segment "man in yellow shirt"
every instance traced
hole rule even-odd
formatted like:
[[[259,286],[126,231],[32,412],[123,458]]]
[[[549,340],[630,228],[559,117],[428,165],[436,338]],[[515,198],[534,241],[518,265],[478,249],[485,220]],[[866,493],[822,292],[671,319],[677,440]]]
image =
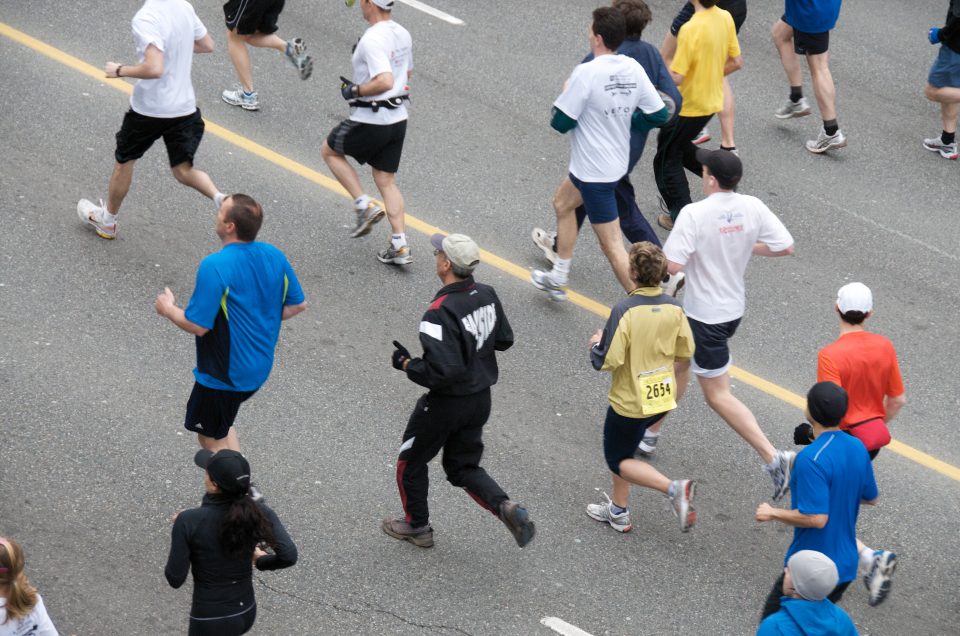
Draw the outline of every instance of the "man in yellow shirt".
[[[696,158],[696,148],[693,141],[714,115],[723,109],[723,78],[741,68],[743,64],[733,19],[729,13],[715,6],[717,0],[692,0],[694,15],[678,32],[676,53],[670,66],[670,72],[682,96],[682,107],[677,117],[659,130],[658,149],[654,159],[654,172],[658,188],[667,209],[657,219],[662,228],[670,230],[683,207],[692,202],[684,168],[698,175],[702,175],[702,166]]]
[[[631,276],[638,287],[614,307],[603,330],[599,330],[590,340],[590,358],[595,369],[613,372],[603,436],[604,454],[613,479],[613,498],[607,497],[609,503],[587,505],[587,513],[592,519],[607,523],[618,532],[627,532],[632,528],[627,507],[630,483],[659,491],[667,496],[679,521],[681,531],[687,532],[696,522],[696,513],[691,504],[696,487],[693,480],[670,480],[649,464],[634,458],[634,453],[647,427],[661,421],[677,404],[689,380],[690,359],[694,352],[693,335],[680,304],[661,290],[660,283],[666,274],[667,260],[660,248],[647,241],[633,245],[629,256]]]

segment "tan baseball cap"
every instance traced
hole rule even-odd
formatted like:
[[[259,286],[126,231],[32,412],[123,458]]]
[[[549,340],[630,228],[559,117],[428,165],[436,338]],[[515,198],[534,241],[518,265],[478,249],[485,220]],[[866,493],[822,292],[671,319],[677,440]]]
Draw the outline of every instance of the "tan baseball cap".
[[[430,241],[434,248],[443,252],[451,263],[461,268],[472,271],[480,262],[480,253],[477,244],[468,236],[461,234],[456,234],[445,235],[437,233],[432,235]]]

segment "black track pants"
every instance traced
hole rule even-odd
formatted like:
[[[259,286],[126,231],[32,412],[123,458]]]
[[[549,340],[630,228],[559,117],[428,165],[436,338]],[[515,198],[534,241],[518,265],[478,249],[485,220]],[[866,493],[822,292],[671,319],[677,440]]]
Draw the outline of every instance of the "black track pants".
[[[658,136],[658,147],[654,160],[654,171],[656,183],[661,196],[670,212],[671,218],[675,220],[681,209],[692,201],[688,182],[684,172],[684,168],[702,177],[702,166],[696,158],[697,146],[692,143],[702,129],[711,119],[712,115],[700,117],[675,117],[660,129]]]
[[[429,483],[427,463],[443,450],[442,464],[451,485],[464,488],[475,501],[497,516],[499,505],[509,497],[479,464],[483,453],[482,428],[489,417],[491,406],[490,389],[475,394],[466,396],[448,396],[425,394],[418,401],[404,433],[397,466],[397,483],[407,521],[415,528],[429,524],[428,493]]]

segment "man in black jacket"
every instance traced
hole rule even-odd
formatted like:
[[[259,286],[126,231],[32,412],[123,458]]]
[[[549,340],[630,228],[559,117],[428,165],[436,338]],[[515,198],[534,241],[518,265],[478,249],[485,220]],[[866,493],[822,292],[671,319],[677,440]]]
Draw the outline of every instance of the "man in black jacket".
[[[472,272],[479,263],[479,249],[473,240],[463,234],[435,235],[431,237],[436,259],[436,271],[443,284],[421,321],[419,328],[423,357],[415,358],[396,341],[392,361],[394,368],[404,371],[409,379],[430,390],[418,400],[404,433],[397,465],[397,483],[406,517],[385,519],[381,527],[386,534],[421,547],[433,547],[433,532],[429,524],[428,495],[428,463],[443,449],[442,465],[451,484],[465,489],[475,501],[498,517],[510,530],[519,546],[523,547],[533,539],[536,529],[525,508],[512,501],[497,483],[479,465],[483,450],[482,429],[491,411],[490,387],[497,382],[498,374],[495,352],[507,350],[513,343],[513,333],[493,287],[474,282]]]
[[[958,160],[958,147],[956,139],[957,119],[960,114],[960,0],[951,0],[945,24],[942,28],[933,27],[928,30],[928,38],[932,45],[941,45],[938,56],[929,73],[925,94],[929,100],[940,103],[943,127],[941,136],[923,140],[924,147],[933,152],[938,152],[944,159]]]

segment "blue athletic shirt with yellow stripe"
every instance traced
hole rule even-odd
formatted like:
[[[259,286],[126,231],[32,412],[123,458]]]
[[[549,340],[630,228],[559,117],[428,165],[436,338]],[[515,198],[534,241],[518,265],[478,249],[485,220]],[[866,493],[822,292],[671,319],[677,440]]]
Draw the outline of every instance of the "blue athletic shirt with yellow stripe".
[[[234,391],[255,391],[266,381],[272,367],[284,306],[301,304],[305,298],[301,287],[286,256],[274,246],[259,242],[239,242],[225,245],[221,250],[203,259],[197,272],[195,289],[185,312],[187,320],[210,330],[204,336],[196,338],[197,362],[194,375],[198,383],[209,388]]]

